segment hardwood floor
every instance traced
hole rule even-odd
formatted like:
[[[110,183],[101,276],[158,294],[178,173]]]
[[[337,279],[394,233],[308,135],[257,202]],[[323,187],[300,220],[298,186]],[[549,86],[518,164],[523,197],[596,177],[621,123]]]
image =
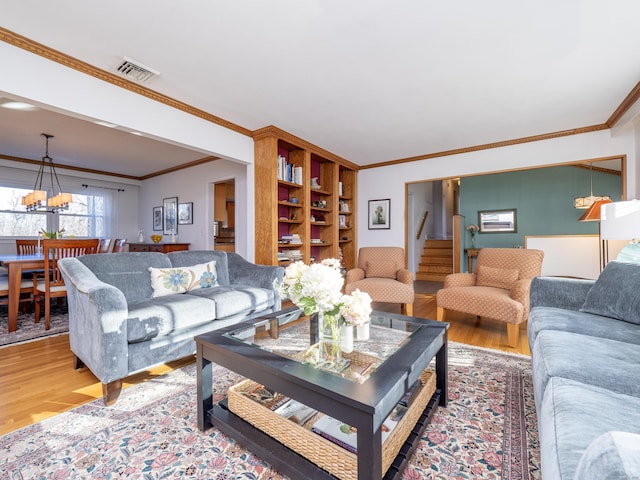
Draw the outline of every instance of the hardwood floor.
[[[68,335],[65,334],[27,343],[0,348],[0,436],[103,396],[101,385],[88,369],[74,370],[73,356],[69,349]],[[450,341],[530,355],[525,326],[520,329],[520,345],[518,349],[510,348],[507,343],[506,325],[500,322],[452,313],[448,315]],[[124,387],[143,382],[196,360],[193,356],[182,360],[159,366],[126,379]],[[435,318],[436,312],[435,297],[418,293],[414,305],[414,316],[426,318]],[[399,312],[399,306],[375,304],[374,309]]]

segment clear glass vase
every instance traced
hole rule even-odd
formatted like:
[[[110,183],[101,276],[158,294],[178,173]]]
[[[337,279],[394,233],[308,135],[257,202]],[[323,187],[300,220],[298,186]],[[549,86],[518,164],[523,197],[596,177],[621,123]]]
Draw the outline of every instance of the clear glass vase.
[[[319,312],[315,314],[317,321],[318,355],[317,367],[328,369],[334,371],[340,371],[347,367],[349,363],[342,355],[341,340],[341,327],[344,322],[340,315],[327,314],[326,312]]]

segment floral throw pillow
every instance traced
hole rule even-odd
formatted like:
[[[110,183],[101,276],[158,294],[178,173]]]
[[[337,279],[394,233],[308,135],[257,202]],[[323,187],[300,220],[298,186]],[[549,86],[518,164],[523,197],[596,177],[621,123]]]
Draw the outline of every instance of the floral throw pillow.
[[[186,267],[164,268],[159,268],[149,267],[153,292],[153,297],[159,297],[178,293],[182,293],[201,288],[208,288],[218,286],[215,261],[204,263]]]

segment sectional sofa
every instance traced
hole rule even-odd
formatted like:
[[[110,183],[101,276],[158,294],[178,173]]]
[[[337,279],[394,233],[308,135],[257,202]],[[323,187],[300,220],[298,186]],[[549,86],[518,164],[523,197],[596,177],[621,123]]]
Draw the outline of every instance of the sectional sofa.
[[[541,458],[542,478],[555,480],[566,479],[640,479],[640,264],[610,262],[596,281],[561,278],[541,277],[534,279],[531,288],[531,307],[528,326],[528,335],[532,354],[534,391],[537,413]]]
[[[273,285],[275,279],[281,281],[285,270],[281,267],[256,265],[245,260],[237,254],[220,251],[180,251],[166,254],[145,252],[137,253],[98,254],[62,259],[58,262],[68,293],[70,347],[76,358],[76,367],[87,366],[103,384],[104,401],[108,406],[117,400],[124,378],[154,365],[182,358],[195,353],[194,336],[281,309],[281,300]]]

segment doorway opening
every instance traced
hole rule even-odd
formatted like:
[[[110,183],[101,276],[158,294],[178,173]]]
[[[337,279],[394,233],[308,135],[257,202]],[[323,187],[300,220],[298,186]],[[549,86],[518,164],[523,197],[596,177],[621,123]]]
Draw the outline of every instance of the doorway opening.
[[[221,250],[229,252],[235,252],[235,179],[213,183],[214,194],[213,223],[213,240],[214,250]]]

